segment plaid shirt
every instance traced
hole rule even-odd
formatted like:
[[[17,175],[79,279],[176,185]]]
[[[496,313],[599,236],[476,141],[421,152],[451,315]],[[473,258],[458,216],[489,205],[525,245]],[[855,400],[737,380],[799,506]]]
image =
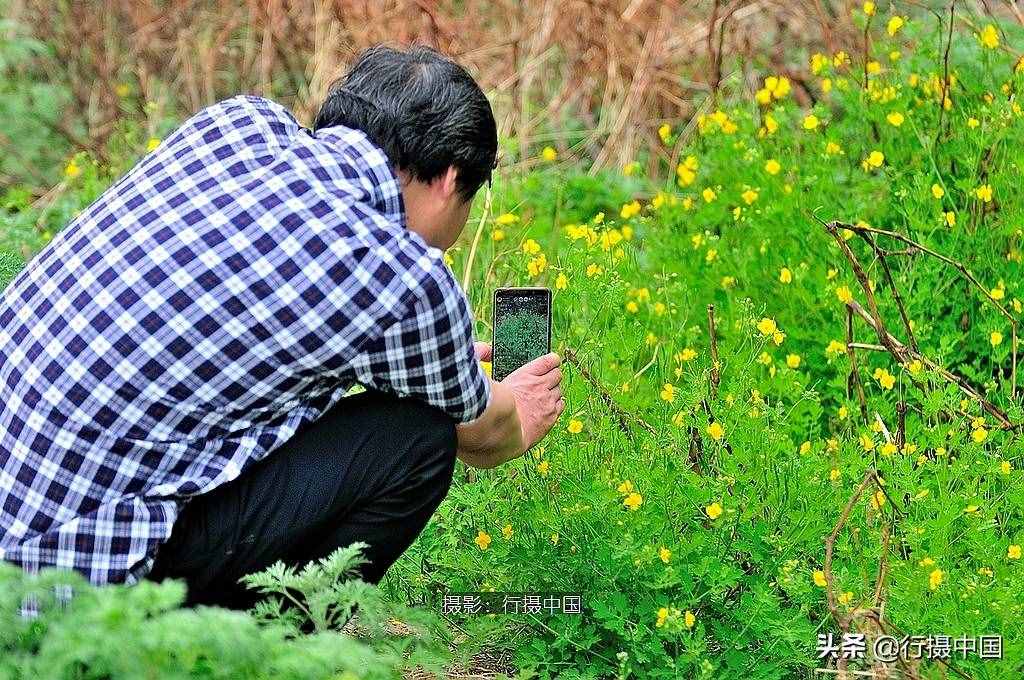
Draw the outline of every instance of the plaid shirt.
[[[407,229],[399,183],[384,154],[362,132],[338,126],[311,133],[278,103],[244,94],[210,106],[189,119],[57,235],[14,280],[0,298],[0,557],[33,572],[44,566],[74,568],[94,583],[135,583],[145,575],[185,501],[234,479],[332,406],[356,383],[422,399],[464,423],[481,415],[490,399],[490,383],[474,356],[471,311],[441,252]]]

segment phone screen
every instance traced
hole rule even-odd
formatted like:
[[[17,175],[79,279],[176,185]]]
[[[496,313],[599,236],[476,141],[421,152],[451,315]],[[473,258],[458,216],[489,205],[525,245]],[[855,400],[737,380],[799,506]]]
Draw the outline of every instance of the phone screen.
[[[551,290],[546,288],[500,288],[495,291],[494,302],[494,323],[492,365],[492,378],[497,381],[502,380],[518,368],[536,358],[550,352],[551,320]]]

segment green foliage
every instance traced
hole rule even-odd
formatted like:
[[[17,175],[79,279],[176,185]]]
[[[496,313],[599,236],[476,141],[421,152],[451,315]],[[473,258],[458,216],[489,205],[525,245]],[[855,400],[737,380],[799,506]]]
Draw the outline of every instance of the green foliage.
[[[12,680],[44,678],[221,678],[233,680],[248,678],[328,679],[398,678],[404,668],[439,668],[446,655],[428,629],[437,623],[423,613],[387,605],[375,587],[353,578],[352,566],[358,564],[359,546],[352,546],[308,567],[298,574],[279,565],[247,578],[248,583],[262,592],[281,594],[299,604],[299,609],[318,625],[312,634],[298,634],[302,619],[280,609],[281,601],[261,603],[253,615],[210,607],[180,608],[185,593],[182,581],[142,582],[134,586],[91,587],[77,573],[46,569],[37,576],[27,576],[16,566],[0,563],[0,677]],[[337,632],[340,624],[358,607],[360,626],[367,631],[358,638]],[[403,636],[388,632],[383,623],[408,615],[414,625]],[[33,618],[18,615],[28,598],[35,600],[40,614]],[[69,591],[74,595],[62,600],[56,594]],[[345,612],[345,616],[333,616],[325,612]]]
[[[956,33],[949,108],[940,109],[943,41],[937,23],[922,18],[871,43],[879,65],[863,88],[864,56],[816,58],[818,73],[807,77],[816,103],[810,111],[797,106],[791,93],[761,103],[727,97],[692,125],[672,125],[664,138],[681,167],[661,167],[679,180],[670,187],[638,187],[635,165],[620,177],[605,176],[602,198],[628,189],[619,206],[571,197],[575,171],[552,166],[494,189],[495,214],[511,211],[520,217],[484,232],[469,288],[479,318],[489,318],[487,291],[498,285],[546,285],[554,288],[555,350],[573,349],[594,381],[564,363],[567,410],[554,432],[522,460],[457,482],[428,532],[395,569],[396,589],[582,591],[586,607],[581,617],[505,617],[461,622],[487,645],[504,625],[521,667],[544,677],[563,676],[570,667],[581,677],[813,677],[816,633],[839,631],[814,572],[823,571],[826,539],[866,473],[876,468],[885,485],[862,493],[836,542],[832,573],[840,614],[872,605],[881,554],[886,553],[885,620],[907,634],[1004,635],[1003,661],[954,660],[972,678],[1007,678],[1024,663],[1024,570],[1012,547],[1024,544],[1024,440],[938,372],[878,350],[857,349],[857,376],[866,393],[863,418],[846,351],[846,297],[869,306],[848,260],[814,215],[891,230],[969,269],[983,284],[975,287],[955,266],[891,238],[879,237],[894,283],[867,242],[850,232],[845,241],[865,269],[889,331],[909,343],[893,293],[898,289],[923,356],[958,374],[1016,423],[1023,421],[1019,379],[1014,393],[1013,329],[1024,307],[1021,245],[1024,115],[1016,99],[1024,78],[1014,59],[981,46],[973,34]],[[707,305],[715,305],[718,365],[712,364]],[[856,318],[855,341],[879,344],[873,331]],[[454,270],[465,271],[468,252],[451,252]],[[481,530],[494,538],[484,550],[473,540]],[[936,664],[924,664],[926,678],[944,675]],[[882,547],[882,524],[892,528],[887,552]],[[901,447],[899,403],[907,404]],[[541,251],[519,247],[532,237]],[[722,382],[710,390],[713,368]],[[1006,26],[1007,42],[1021,36]]]

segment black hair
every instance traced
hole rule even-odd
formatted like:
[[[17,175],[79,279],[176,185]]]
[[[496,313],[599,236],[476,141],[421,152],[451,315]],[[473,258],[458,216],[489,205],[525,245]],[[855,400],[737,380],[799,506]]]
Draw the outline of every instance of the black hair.
[[[429,182],[441,176],[453,165],[458,171],[457,184],[463,200],[471,200],[479,188],[490,179],[497,155],[497,134],[495,120],[487,98],[469,73],[457,63],[431,48],[418,46],[402,50],[378,44],[361,52],[345,75],[332,84],[313,125],[313,131],[337,125],[358,129],[385,152],[393,166],[408,173],[417,180]]]

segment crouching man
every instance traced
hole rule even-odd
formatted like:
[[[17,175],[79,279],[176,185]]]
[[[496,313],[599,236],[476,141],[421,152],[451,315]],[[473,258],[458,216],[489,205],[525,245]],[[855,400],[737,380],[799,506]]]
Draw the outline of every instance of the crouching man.
[[[311,130],[303,127],[280,104],[254,96],[238,96],[208,107],[186,121],[54,238],[25,268],[0,297],[0,557],[31,571],[50,566],[75,569],[97,584],[181,577],[188,583],[188,603],[248,608],[256,598],[237,579],[280,560],[297,567],[359,540],[369,544],[362,577],[375,583],[418,535],[449,489],[456,457],[475,467],[492,467],[523,454],[548,432],[564,408],[558,356],[549,353],[499,382],[490,381],[478,362],[490,359],[490,346],[474,342],[471,310],[443,257],[466,225],[473,195],[490,178],[497,151],[496,125],[488,101],[466,70],[432,50],[377,48],[364,52],[326,98]],[[345,396],[357,382],[368,389]]]

